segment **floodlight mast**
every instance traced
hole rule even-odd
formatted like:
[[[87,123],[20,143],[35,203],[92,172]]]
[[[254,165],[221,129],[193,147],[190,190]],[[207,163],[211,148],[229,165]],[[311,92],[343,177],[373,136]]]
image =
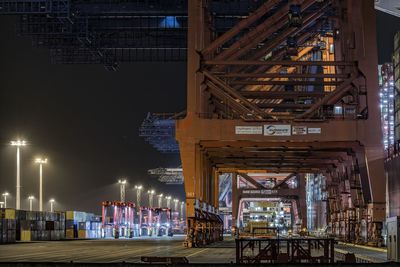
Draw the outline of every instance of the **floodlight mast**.
[[[24,140],[14,140],[16,141],[11,141],[10,144],[11,146],[15,146],[17,148],[16,161],[17,166],[16,167],[16,209],[19,210],[20,208],[20,192],[21,188],[20,173],[20,147],[26,146],[27,142]]]
[[[120,200],[121,202],[125,202],[125,198],[126,188],[127,180],[125,179],[121,179],[117,181],[120,186]]]
[[[43,211],[43,164],[47,164],[47,158],[41,159],[43,158],[36,158],[35,163],[39,164],[39,211]]]

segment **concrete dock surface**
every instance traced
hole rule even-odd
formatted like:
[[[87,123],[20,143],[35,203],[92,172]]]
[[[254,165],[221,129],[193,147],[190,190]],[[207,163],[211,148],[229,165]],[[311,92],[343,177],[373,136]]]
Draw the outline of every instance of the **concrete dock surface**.
[[[172,237],[151,237],[128,239],[121,239],[117,240],[111,239],[85,240],[58,241],[40,242],[18,243],[6,245],[0,245],[0,262],[67,262],[98,263],[115,263],[120,262],[139,263],[142,256],[153,257],[186,257],[190,263],[228,263],[235,262],[235,244],[233,239],[227,237],[225,241],[201,248],[185,248],[182,244],[185,236],[176,236]],[[382,262],[386,261],[386,252],[380,248],[380,250],[340,243],[336,245],[336,249],[340,252],[346,251],[360,255],[375,262]]]

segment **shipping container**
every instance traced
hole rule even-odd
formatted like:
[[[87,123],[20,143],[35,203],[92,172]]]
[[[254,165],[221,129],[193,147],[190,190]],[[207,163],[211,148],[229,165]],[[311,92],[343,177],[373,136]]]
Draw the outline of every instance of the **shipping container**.
[[[75,238],[74,231],[75,233],[74,229],[66,229],[65,234],[65,238],[68,239],[73,239]]]
[[[31,231],[29,230],[21,230],[20,239],[20,241],[26,241],[24,242],[30,241],[32,240],[31,235]]]
[[[0,219],[11,219],[15,220],[16,218],[16,214],[15,209],[11,209],[7,208],[5,209],[0,209]]]

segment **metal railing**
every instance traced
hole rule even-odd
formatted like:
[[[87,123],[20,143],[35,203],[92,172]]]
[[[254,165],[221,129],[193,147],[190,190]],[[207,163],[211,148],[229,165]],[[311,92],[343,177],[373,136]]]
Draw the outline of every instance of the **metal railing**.
[[[264,263],[289,262],[294,263],[298,262],[319,263],[334,263],[335,257],[335,252],[334,248],[335,240],[332,238],[240,238],[235,240],[236,242],[236,263]]]

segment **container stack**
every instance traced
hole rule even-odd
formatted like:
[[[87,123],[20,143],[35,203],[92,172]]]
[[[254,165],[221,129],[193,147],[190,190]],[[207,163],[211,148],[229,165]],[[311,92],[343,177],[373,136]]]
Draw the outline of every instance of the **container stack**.
[[[93,214],[94,213],[90,213],[75,211],[66,211],[66,238],[68,239],[81,238],[79,239],[97,238],[101,238],[101,222],[100,217]]]
[[[16,212],[17,226],[17,240],[24,241],[48,241],[61,240],[65,238],[65,212],[48,212],[26,211],[20,210]]]
[[[86,222],[80,222],[78,228],[79,228],[78,233],[78,238],[83,239],[89,239],[87,238],[94,239],[101,238],[101,222],[92,221],[88,221]]]
[[[16,240],[16,213],[14,209],[0,209],[0,244],[10,243],[14,243]]]
[[[80,238],[84,239],[89,238],[101,238],[101,230],[102,226],[100,217],[90,213],[73,211],[61,212],[47,212],[29,211],[10,209],[0,209],[0,244],[5,243],[13,243],[16,241],[30,242],[28,241],[55,241],[67,238],[68,239]]]

